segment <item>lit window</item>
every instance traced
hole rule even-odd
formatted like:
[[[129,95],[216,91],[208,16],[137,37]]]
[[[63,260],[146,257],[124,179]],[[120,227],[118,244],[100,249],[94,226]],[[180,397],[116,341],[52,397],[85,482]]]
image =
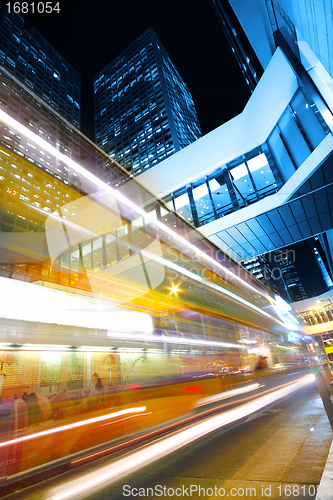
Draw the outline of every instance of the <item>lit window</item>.
[[[189,204],[189,201],[188,194],[186,193],[174,199],[175,206],[176,210],[177,210]]]
[[[230,172],[232,175],[234,180],[236,180],[240,178],[248,175],[247,168],[246,170],[246,166],[243,162],[242,164],[230,170]]]
[[[221,188],[220,184],[215,180],[217,179],[213,179],[209,181],[209,185],[212,192],[217,190],[217,189]]]
[[[194,200],[197,200],[202,197],[207,195],[208,193],[208,189],[206,184],[203,184],[203,185],[196,187],[198,188],[193,189],[193,194]]]
[[[252,172],[261,168],[269,164],[266,157],[264,153],[261,154],[247,161],[249,169]]]

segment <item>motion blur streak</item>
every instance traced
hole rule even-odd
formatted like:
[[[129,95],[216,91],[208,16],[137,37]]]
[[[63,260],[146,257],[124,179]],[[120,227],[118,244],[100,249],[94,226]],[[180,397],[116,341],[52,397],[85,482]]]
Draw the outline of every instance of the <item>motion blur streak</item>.
[[[142,412],[146,410],[146,406],[142,406],[144,407],[130,408],[126,409],[116,412],[109,414],[96,417],[71,424],[55,428],[32,434],[15,439],[7,441],[0,443],[0,447],[4,447],[15,444],[25,441],[30,440],[52,434],[75,428],[93,423],[95,423],[125,415],[129,413],[133,413]]]
[[[6,113],[0,109],[0,120],[4,123],[35,143],[66,164],[79,174],[97,186],[102,188],[106,192],[110,193],[117,199],[124,202],[142,216],[185,245],[189,248],[193,250],[205,260],[222,270],[228,275],[242,284],[257,294],[259,294],[266,298],[272,303],[272,299],[265,293],[259,291],[253,287],[248,283],[211,257],[193,245],[183,237],[179,235],[167,226],[153,217],[127,198],[119,191],[115,190],[110,186],[91,173],[67,156],[63,154],[50,144],[40,137],[35,134]]]
[[[125,420],[128,420],[132,418],[140,416],[144,416],[152,414],[152,412],[147,412],[145,413],[135,414],[128,417],[125,417],[115,421],[106,423],[101,425],[101,427],[105,426],[112,425],[115,423],[122,422]]]
[[[196,281],[204,284],[209,287],[218,291],[242,303],[248,307],[254,310],[260,314],[271,319],[276,322],[284,326],[285,322],[282,322],[275,318],[265,311],[249,302],[238,295],[204,278],[199,276],[195,273],[192,272],[177,264],[171,262],[166,259],[157,256],[148,251],[142,250],[142,254],[146,257],[174,270],[183,274]]]
[[[258,388],[260,385],[259,383],[255,383],[245,387],[228,391],[218,394],[204,398],[198,401],[195,406],[197,407],[201,406],[221,400],[232,397],[233,396],[252,391]]]
[[[145,340],[150,341],[154,340],[155,342],[164,343],[162,344],[168,343],[173,344],[177,343],[183,345],[197,345],[201,347],[204,346],[229,347],[240,349],[247,349],[243,345],[239,345],[221,341],[213,341],[198,339],[189,339],[177,337],[164,337],[161,339],[154,337],[150,334],[146,335],[140,335],[140,340],[143,341]],[[123,339],[127,341],[132,340],[137,341],[138,338],[137,335],[131,335],[127,333],[117,332],[108,332],[108,336],[120,339]]]
[[[90,455],[87,455],[79,459],[72,461],[71,466],[84,461],[93,457],[96,457],[111,451],[111,450],[115,451],[115,450],[120,448],[124,445],[123,444],[119,444],[112,447],[113,448],[104,449],[98,452],[94,453]],[[135,414],[128,417],[125,417],[116,421],[107,423],[108,424],[102,424],[102,426],[111,425],[115,423],[122,422],[129,419],[140,416],[144,416],[152,414],[152,412],[147,412],[145,413]],[[130,441],[126,441],[126,444],[131,442],[131,439]]]
[[[98,489],[106,486],[118,481],[127,474],[132,473],[167,455],[217,429],[247,416],[284,397],[289,395],[314,381],[314,375],[307,375],[288,387],[283,388],[238,408],[208,419],[202,422],[161,441],[151,445],[144,449],[134,453],[96,471],[87,475],[83,478],[79,478],[59,487],[49,491],[46,496],[46,500],[64,500],[78,498],[84,498],[84,495],[91,494]]]

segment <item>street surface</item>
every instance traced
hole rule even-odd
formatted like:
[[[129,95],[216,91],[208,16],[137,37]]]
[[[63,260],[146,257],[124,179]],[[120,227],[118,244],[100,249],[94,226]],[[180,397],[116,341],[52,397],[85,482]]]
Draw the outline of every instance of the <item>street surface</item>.
[[[263,411],[252,415],[241,422],[215,432],[180,450],[116,484],[84,497],[90,500],[114,500],[130,498],[163,498],[174,499],[179,498],[208,499],[213,500],[221,498],[293,499],[308,500],[314,498],[325,464],[332,439],[332,432],[319,395],[314,385],[311,386]],[[104,457],[98,461],[3,498],[10,500],[20,498],[38,500],[48,498],[47,493],[50,489],[105,465],[112,460]]]

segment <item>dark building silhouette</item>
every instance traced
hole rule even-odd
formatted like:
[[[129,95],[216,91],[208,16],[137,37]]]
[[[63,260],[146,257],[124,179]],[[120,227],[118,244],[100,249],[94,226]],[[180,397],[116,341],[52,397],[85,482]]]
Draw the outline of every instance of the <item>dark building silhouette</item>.
[[[230,6],[226,0],[211,0],[212,6],[215,12],[234,55],[249,88],[253,92],[260,78],[263,73],[263,69],[238,20]]]

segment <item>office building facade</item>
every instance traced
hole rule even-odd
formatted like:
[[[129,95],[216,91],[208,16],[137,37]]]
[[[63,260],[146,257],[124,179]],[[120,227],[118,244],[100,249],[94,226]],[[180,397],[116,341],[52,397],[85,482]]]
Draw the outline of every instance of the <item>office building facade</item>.
[[[97,74],[94,80],[95,128],[95,143],[132,173],[136,175],[146,170],[195,141],[202,135],[200,126],[190,91],[161,43],[153,30],[148,29],[107,66]]]
[[[288,292],[288,288],[285,281],[282,269],[279,264],[273,252],[268,254],[255,256],[242,262],[241,265],[252,275],[271,290],[277,295],[290,302],[290,296]]]
[[[70,128],[70,124],[38,97],[31,92],[30,88],[24,85],[3,68],[0,68],[0,75],[0,242],[11,233],[45,233],[45,219],[49,214],[59,212],[63,205],[82,196],[86,189],[82,184],[77,173],[70,168],[66,160],[79,162],[81,166],[112,186],[119,185],[120,179],[118,172],[122,169],[75,128]],[[63,160],[39,145],[26,134],[26,129],[33,136],[38,138],[65,159]],[[11,125],[19,122],[25,135]],[[1,253],[0,262],[7,262],[3,258]]]
[[[22,15],[10,13],[3,9],[0,19],[0,65],[32,91],[37,96],[55,110],[73,126],[80,129],[80,105],[81,83],[80,76],[74,69],[52,46]]]
[[[332,280],[330,276],[327,258],[327,254],[321,245],[318,237],[310,238],[304,242],[291,247],[281,248],[267,254],[255,256],[240,263],[242,266],[274,292],[290,302],[296,302],[307,299],[311,295],[322,293],[333,288]],[[302,272],[305,261],[313,276],[310,289],[310,284]]]
[[[325,82],[325,72],[333,77],[333,68],[332,49],[333,43],[332,6],[330,2],[318,0],[257,0],[253,1],[225,0],[216,0],[217,4],[221,2],[231,7],[247,39],[264,69],[266,69],[277,47],[282,47],[285,51],[290,50],[302,65],[307,72],[313,76],[317,75],[316,81],[318,85],[321,78]]]

